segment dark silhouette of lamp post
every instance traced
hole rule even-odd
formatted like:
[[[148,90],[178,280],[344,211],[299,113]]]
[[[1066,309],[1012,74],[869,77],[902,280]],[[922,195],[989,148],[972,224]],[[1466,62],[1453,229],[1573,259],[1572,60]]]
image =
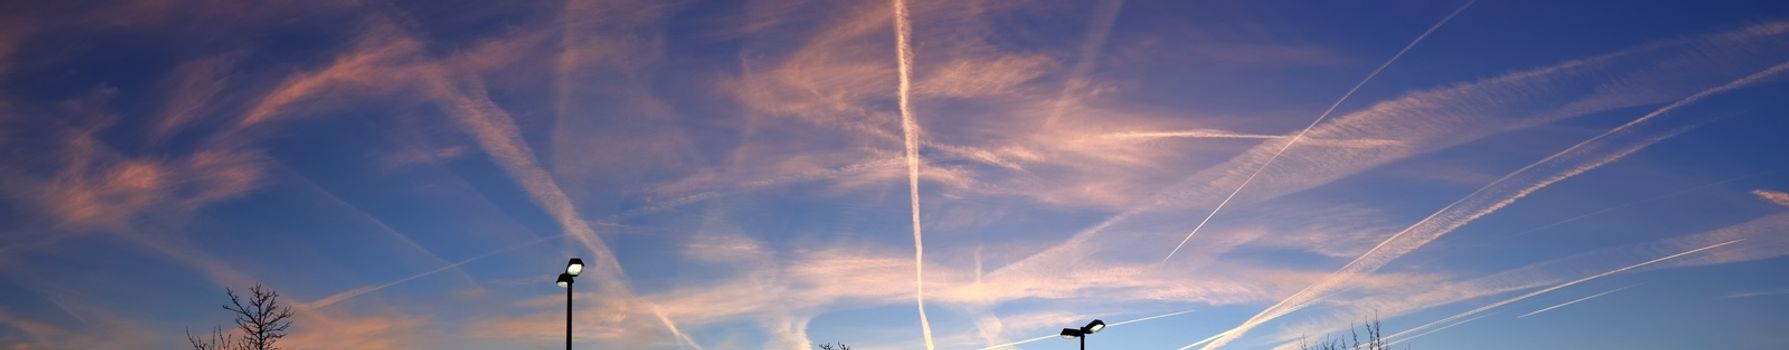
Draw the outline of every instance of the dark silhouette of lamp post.
[[[566,350],[572,349],[572,318],[573,310],[572,306],[573,296],[573,285],[575,277],[579,275],[583,270],[584,266],[581,258],[571,258],[564,272],[559,275],[556,282],[558,286],[566,289],[567,293],[566,334]]]
[[[1103,321],[1097,319],[1080,328],[1064,328],[1059,335],[1066,339],[1072,339],[1079,338],[1081,349],[1085,350],[1086,340],[1087,336],[1102,330],[1107,326]]]

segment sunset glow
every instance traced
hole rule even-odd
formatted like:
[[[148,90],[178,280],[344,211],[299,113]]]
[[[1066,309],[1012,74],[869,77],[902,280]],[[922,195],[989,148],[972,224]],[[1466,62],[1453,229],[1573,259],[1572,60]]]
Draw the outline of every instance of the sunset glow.
[[[232,325],[225,292],[265,285],[295,311],[284,349],[555,349],[565,346],[569,295],[573,346],[590,349],[809,349],[840,342],[854,349],[1120,349],[1299,349],[1300,344],[1377,320],[1398,349],[1784,349],[1789,344],[1789,140],[1789,1],[1159,1],[916,0],[118,1],[0,3],[0,349],[185,349],[192,334]]]

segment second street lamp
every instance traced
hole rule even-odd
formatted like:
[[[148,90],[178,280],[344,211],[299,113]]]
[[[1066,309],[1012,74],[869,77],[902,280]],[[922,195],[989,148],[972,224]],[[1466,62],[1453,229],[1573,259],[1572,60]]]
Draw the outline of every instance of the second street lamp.
[[[1097,319],[1080,328],[1064,328],[1059,335],[1066,339],[1075,339],[1079,337],[1081,349],[1086,350],[1086,336],[1100,331],[1107,326],[1103,321]]]
[[[573,285],[575,281],[575,277],[583,272],[584,264],[580,258],[572,258],[568,262],[565,272],[559,274],[556,281],[556,285],[566,289],[567,297],[566,328],[566,350],[572,349],[572,341]]]

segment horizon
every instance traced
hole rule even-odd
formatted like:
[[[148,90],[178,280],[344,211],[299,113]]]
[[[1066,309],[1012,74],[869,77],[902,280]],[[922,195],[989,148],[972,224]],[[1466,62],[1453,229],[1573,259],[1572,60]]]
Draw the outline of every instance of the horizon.
[[[1381,321],[1390,343],[1415,349],[1779,349],[1788,346],[1789,278],[1789,233],[1789,1],[1393,1],[1389,2],[963,1],[284,1],[268,2],[119,0],[105,2],[0,4],[0,223],[0,349],[186,349],[186,331],[231,325],[224,292],[264,284],[295,311],[285,349],[551,349],[566,343],[566,290],[552,283],[571,257],[585,262],[575,288],[575,347],[609,349],[809,349],[840,342],[854,349],[1076,349],[1057,332],[1102,319],[1106,328],[1083,339],[1094,349],[1298,349],[1299,344]]]

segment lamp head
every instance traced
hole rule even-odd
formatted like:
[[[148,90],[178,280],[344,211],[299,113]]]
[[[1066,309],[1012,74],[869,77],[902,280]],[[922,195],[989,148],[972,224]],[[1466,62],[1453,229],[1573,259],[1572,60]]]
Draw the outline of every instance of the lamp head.
[[[1064,328],[1059,335],[1065,339],[1072,339],[1080,337],[1086,334],[1083,330],[1079,329],[1071,328]]]
[[[1102,320],[1095,319],[1087,325],[1082,328],[1083,332],[1087,334],[1097,333],[1107,326]]]
[[[572,276],[576,276],[580,275],[584,268],[584,263],[579,257],[570,259],[566,268],[566,273]]]
[[[566,273],[562,273],[557,277],[556,285],[563,288],[568,287],[573,283],[573,275]]]

